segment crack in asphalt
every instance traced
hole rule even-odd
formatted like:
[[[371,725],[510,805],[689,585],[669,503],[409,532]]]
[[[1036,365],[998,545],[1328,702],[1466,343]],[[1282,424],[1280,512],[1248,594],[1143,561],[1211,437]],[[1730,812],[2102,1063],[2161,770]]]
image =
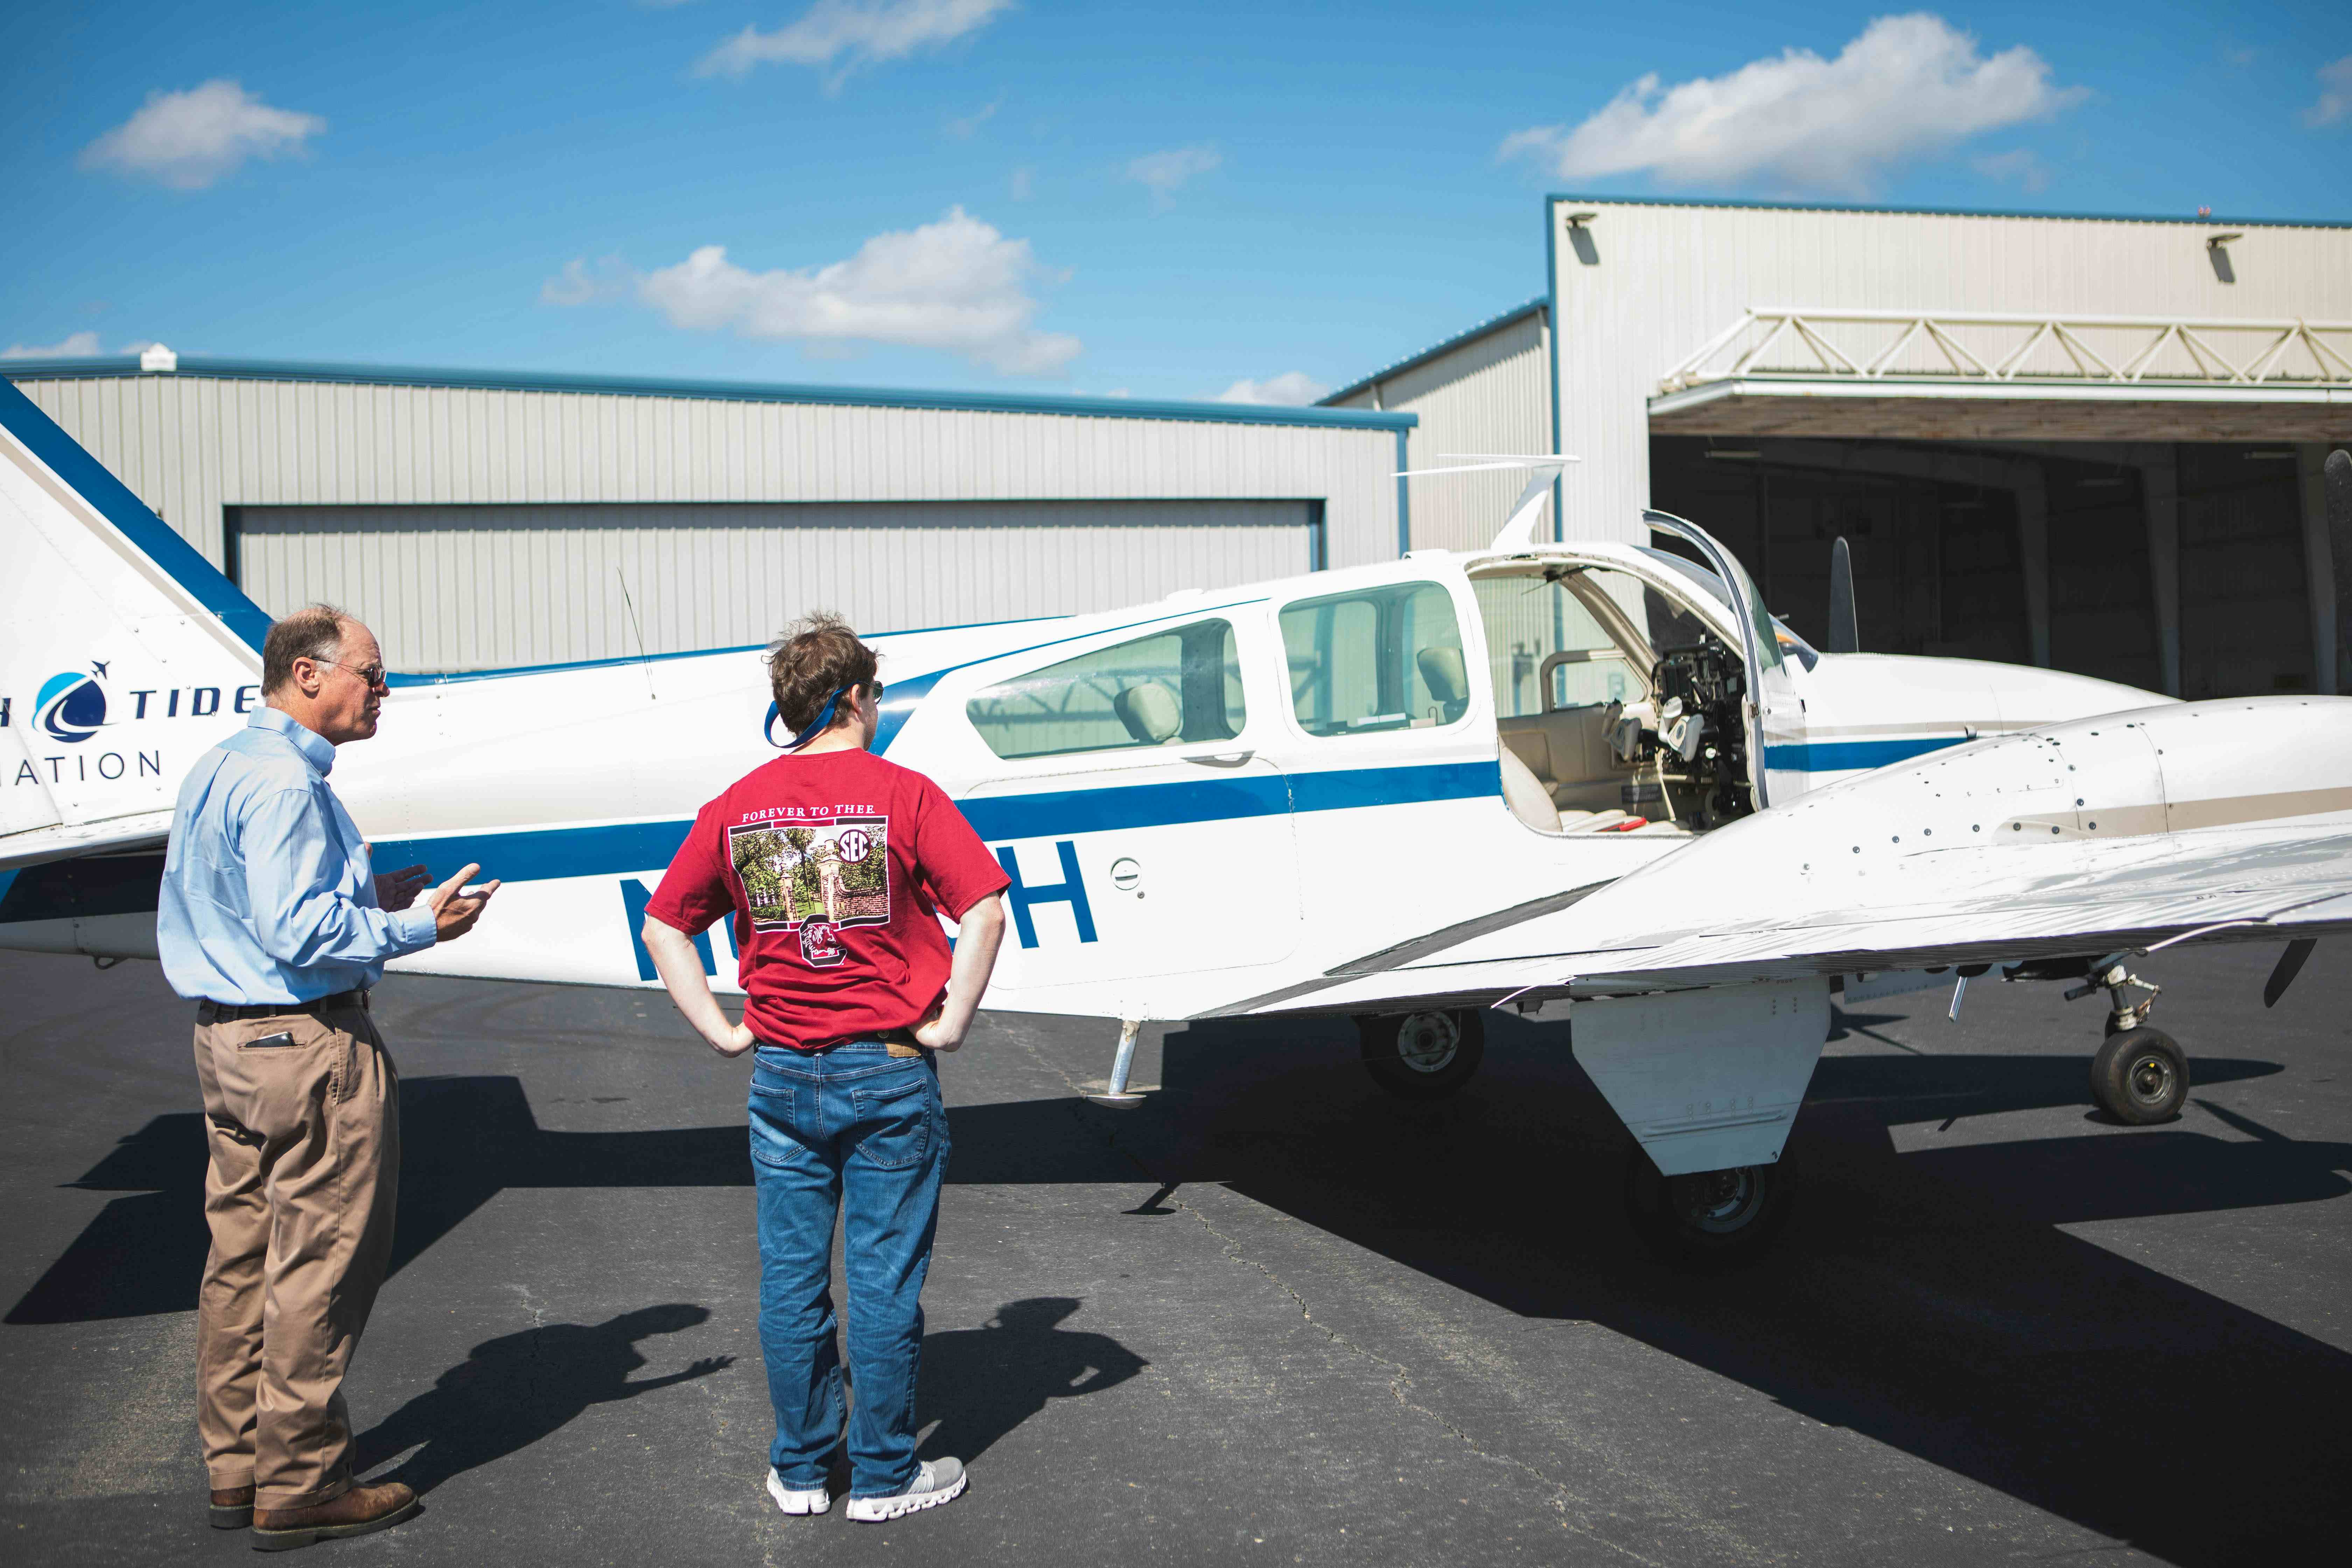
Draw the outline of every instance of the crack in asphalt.
[[[1522,1459],[1489,1449],[1438,1411],[1407,1397],[1413,1380],[1408,1366],[1353,1341],[1349,1336],[1316,1320],[1307,1300],[1268,1265],[1246,1254],[1239,1241],[1220,1228],[1204,1212],[1171,1190],[1159,1200],[1192,1215],[1236,1263],[1258,1271],[1297,1306],[1302,1320],[1333,1344],[1390,1372],[1390,1392],[1399,1407],[1431,1420],[1478,1458],[1519,1471],[1550,1491],[1549,1502],[1561,1515],[1561,1527],[1634,1562],[1659,1568],[1658,1562],[1606,1537],[1570,1515],[1582,1511],[1582,1505],[1564,1484]],[[1159,1180],[1130,1150],[1119,1149],[1149,1179]],[[1115,1132],[1109,1142],[1118,1148]]]
[[[1140,1154],[1122,1143],[1118,1130],[1105,1131],[1105,1144],[1162,1190],[1156,1200],[1190,1215],[1211,1235],[1235,1263],[1257,1270],[1296,1306],[1303,1321],[1331,1343],[1389,1372],[1391,1394],[1399,1407],[1434,1423],[1475,1456],[1524,1474],[1550,1492],[1549,1504],[1560,1513],[1559,1526],[1631,1561],[1660,1568],[1658,1562],[1602,1535],[1575,1516],[1586,1507],[1565,1484],[1522,1459],[1488,1449],[1441,1413],[1407,1396],[1413,1381],[1410,1368],[1361,1344],[1316,1319],[1305,1297],[1265,1263],[1247,1254],[1240,1241],[1219,1227],[1204,1211],[1180,1195],[1182,1184],[1155,1172]],[[1085,1127],[1089,1121],[1079,1084],[1024,1035],[1017,1039],[1026,1057],[1070,1089],[1072,1117]]]

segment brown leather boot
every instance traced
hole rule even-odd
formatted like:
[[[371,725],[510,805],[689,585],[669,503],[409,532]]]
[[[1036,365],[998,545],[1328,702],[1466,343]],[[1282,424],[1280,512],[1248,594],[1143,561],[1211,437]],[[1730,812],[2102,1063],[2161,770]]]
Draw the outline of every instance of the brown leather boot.
[[[376,1486],[357,1486],[328,1503],[296,1509],[257,1509],[253,1520],[255,1550],[279,1551],[307,1546],[321,1540],[365,1534],[391,1527],[413,1516],[421,1506],[415,1491],[407,1485],[395,1482]]]
[[[247,1528],[253,1522],[255,1487],[247,1485],[240,1488],[211,1490],[209,1500],[209,1520],[213,1528],[226,1530]]]

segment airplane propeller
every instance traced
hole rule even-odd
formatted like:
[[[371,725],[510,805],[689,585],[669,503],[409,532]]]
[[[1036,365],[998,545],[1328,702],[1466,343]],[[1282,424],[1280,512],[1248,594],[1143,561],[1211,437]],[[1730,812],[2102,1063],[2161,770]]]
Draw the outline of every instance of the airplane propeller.
[[[1825,651],[1835,653],[1860,652],[1851,551],[1848,541],[1842,535],[1834,541],[1831,566],[1829,625]]]

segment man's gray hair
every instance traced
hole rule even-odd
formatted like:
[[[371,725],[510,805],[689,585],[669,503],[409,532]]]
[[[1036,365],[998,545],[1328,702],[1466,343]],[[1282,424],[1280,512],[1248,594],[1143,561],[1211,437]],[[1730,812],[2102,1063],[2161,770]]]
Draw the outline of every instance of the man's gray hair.
[[[314,604],[274,622],[266,637],[263,652],[263,689],[265,696],[278,694],[292,681],[295,660],[303,658],[331,663],[340,658],[346,626],[352,619],[339,608],[326,604]]]

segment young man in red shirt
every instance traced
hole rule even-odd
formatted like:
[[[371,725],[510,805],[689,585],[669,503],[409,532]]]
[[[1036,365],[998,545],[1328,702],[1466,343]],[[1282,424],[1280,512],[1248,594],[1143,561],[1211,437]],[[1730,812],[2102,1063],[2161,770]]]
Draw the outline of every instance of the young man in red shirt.
[[[749,1110],[762,1260],[761,1335],[777,1426],[767,1487],[785,1514],[825,1512],[827,1461],[845,1431],[829,1263],[836,1212],[843,1215],[854,1413],[845,1419],[852,1520],[883,1521],[952,1500],[966,1485],[958,1459],[916,1460],[915,1393],[924,1323],[919,1298],[927,1274],[949,1142],[934,1054],[961,1047],[988,981],[1003,930],[1001,893],[1010,879],[948,797],[927,777],[868,753],[878,726],[877,657],[839,619],[817,616],[789,631],[769,655],[777,713],[798,732],[787,753],[752,771],[703,808],[649,905],[642,937],[676,1005],[717,1052],[731,1058],[757,1048]],[[742,1025],[730,1024],[712,995],[692,938],[730,915],[748,1001]],[[951,953],[937,917],[941,910],[961,924]]]

